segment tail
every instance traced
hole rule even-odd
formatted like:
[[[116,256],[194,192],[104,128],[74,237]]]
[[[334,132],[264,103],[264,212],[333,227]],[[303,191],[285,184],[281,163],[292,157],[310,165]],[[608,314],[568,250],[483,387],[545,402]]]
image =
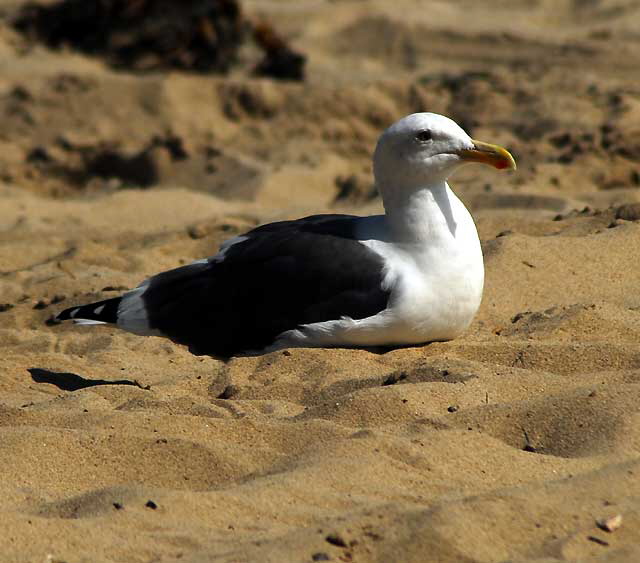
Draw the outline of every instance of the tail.
[[[86,325],[105,324],[109,323],[116,324],[118,315],[118,308],[122,298],[120,297],[113,298],[81,306],[69,308],[64,310],[57,315],[54,320],[59,321],[72,320],[77,324]]]

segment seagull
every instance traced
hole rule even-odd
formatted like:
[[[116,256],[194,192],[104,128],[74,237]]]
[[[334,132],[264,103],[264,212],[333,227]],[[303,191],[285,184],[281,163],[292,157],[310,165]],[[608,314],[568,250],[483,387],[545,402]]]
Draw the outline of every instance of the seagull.
[[[239,355],[256,355],[291,347],[398,347],[454,339],[467,329],[481,303],[484,280],[483,254],[473,218],[446,182],[449,176],[466,163],[483,163],[499,169],[516,169],[512,155],[503,147],[474,140],[450,118],[432,113],[413,113],[394,123],[380,135],[373,157],[374,181],[383,201],[385,214],[370,216],[324,214],[262,225],[223,243],[215,256],[154,275],[119,297],[67,309],[57,315],[58,322],[70,319],[82,325],[109,324],[139,335],[161,336],[188,347],[192,354],[226,358]]]

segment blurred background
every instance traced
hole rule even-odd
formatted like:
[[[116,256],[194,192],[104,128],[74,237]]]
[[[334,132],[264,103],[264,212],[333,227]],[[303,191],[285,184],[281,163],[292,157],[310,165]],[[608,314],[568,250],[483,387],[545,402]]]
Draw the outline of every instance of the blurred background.
[[[257,202],[265,206],[313,208],[367,203],[372,197],[370,156],[380,130],[407,113],[426,110],[446,114],[461,124],[473,137],[506,145],[516,156],[521,168],[517,175],[494,175],[470,167],[456,183],[473,208],[525,204],[555,211],[563,210],[566,197],[593,202],[631,197],[640,184],[640,56],[640,3],[620,0],[496,1],[489,4],[470,1],[282,0],[81,0],[22,2],[4,0],[0,5],[0,111],[2,115],[0,177],[3,183],[42,196],[60,199],[102,195],[125,189],[153,189],[170,186],[208,193],[227,201]],[[545,197],[522,199],[523,192]]]

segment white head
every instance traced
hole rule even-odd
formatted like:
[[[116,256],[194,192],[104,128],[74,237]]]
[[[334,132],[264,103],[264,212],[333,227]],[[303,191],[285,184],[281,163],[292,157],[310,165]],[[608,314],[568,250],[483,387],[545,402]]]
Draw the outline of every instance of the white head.
[[[460,126],[450,119],[442,115],[430,113],[415,113],[405,117],[388,128],[380,137],[374,155],[374,173],[378,187],[396,190],[412,190],[439,186],[461,165],[470,162],[479,162],[491,165],[499,169],[508,168],[515,169],[515,162],[510,154],[503,148],[471,139]]]

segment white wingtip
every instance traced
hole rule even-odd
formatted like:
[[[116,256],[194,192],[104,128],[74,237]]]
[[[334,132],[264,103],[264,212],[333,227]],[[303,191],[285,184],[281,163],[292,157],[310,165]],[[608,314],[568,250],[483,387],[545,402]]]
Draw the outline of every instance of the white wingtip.
[[[108,324],[102,321],[101,321],[85,319],[73,319],[74,324],[86,326],[93,325],[101,325]]]

